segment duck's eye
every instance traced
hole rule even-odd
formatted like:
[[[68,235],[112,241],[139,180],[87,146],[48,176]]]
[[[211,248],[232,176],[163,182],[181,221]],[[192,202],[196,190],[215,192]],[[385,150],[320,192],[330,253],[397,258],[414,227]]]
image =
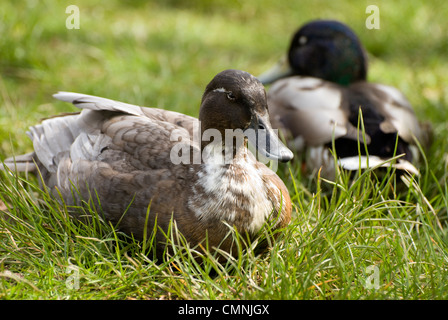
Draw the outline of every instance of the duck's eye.
[[[306,36],[300,36],[298,40],[299,45],[303,45],[306,44],[307,40],[308,40]]]
[[[236,98],[232,91],[227,91],[226,94],[228,99],[232,101],[235,101],[236,99]]]

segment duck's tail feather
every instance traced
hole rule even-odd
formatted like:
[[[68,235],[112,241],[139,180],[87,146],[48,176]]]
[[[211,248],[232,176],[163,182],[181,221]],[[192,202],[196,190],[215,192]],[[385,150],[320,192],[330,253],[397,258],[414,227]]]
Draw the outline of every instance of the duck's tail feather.
[[[34,152],[30,152],[30,153],[25,154],[8,158],[3,161],[3,163],[0,163],[0,170],[4,170],[7,168],[12,171],[25,172],[32,172],[36,171],[37,167],[35,161],[34,162],[35,157],[35,153]]]

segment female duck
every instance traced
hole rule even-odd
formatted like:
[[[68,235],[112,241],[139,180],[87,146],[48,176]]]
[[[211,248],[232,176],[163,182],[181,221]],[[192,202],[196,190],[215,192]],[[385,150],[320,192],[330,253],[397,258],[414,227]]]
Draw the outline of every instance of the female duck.
[[[106,219],[118,225],[120,229],[141,239],[146,228],[149,236],[156,226],[166,234],[171,219],[192,247],[202,244],[204,248],[219,248],[233,254],[237,253],[230,238],[226,238],[230,226],[251,237],[255,236],[265,222],[273,221],[274,228],[284,227],[290,221],[291,203],[287,189],[278,176],[255,158],[247,148],[247,139],[251,139],[258,151],[267,158],[285,162],[292,158],[292,152],[281,144],[270,125],[264,87],[256,78],[246,72],[235,70],[227,70],[218,74],[208,85],[203,96],[198,119],[172,111],[140,107],[102,98],[75,93],[61,92],[54,97],[72,103],[82,110],[79,114],[57,117],[45,120],[40,124],[30,128],[29,135],[33,141],[34,152],[5,161],[7,166],[21,170],[40,170],[45,184],[55,195],[59,193],[67,204],[74,205],[94,194],[93,200]],[[165,249],[165,236],[159,231],[156,235],[158,258]],[[233,133],[232,139],[224,139],[217,135]],[[261,137],[270,143],[261,145]],[[184,157],[180,152],[189,152],[190,156]],[[199,132],[203,141],[194,136]]]
[[[339,165],[348,170],[379,166],[390,166],[416,174],[418,170],[410,163],[418,157],[417,141],[425,147],[429,142],[427,134],[419,122],[409,102],[396,88],[380,84],[366,83],[367,71],[367,56],[357,36],[349,27],[337,21],[317,20],[304,25],[293,37],[289,49],[287,58],[270,70],[259,77],[260,81],[266,85],[275,81],[268,92],[268,100],[273,126],[280,128],[291,143],[291,147],[299,151],[306,151],[306,166],[310,171],[322,168],[321,174],[329,178],[334,178],[334,159],[331,153],[333,138]],[[397,155],[402,155],[396,162],[385,162]],[[364,127],[365,136],[360,128]]]

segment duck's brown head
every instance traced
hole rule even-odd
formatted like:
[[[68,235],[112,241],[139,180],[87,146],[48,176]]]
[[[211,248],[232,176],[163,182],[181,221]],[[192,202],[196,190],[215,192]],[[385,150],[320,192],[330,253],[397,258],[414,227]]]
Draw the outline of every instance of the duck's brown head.
[[[283,144],[273,130],[270,123],[265,89],[259,80],[247,72],[229,69],[221,72],[215,76],[207,86],[203,96],[199,115],[199,119],[201,123],[201,137],[209,129],[215,130],[221,134],[223,143],[225,141],[226,129],[239,130],[247,137],[249,141],[261,154],[269,159],[285,162],[291,160],[293,156],[292,152],[287,148]],[[206,141],[202,141],[202,149],[210,142]]]

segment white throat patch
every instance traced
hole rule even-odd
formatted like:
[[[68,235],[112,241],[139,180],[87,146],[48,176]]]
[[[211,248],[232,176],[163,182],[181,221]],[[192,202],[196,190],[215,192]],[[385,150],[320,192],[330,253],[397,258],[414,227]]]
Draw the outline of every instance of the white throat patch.
[[[252,154],[245,148],[245,154],[236,157],[232,163],[227,165],[222,164],[219,160],[208,159],[202,166],[202,170],[198,172],[198,178],[196,185],[201,187],[192,187],[195,195],[188,203],[189,207],[196,215],[201,220],[211,219],[222,220],[230,224],[234,223],[238,219],[237,215],[243,211],[248,215],[247,224],[242,226],[246,230],[252,233],[258,232],[275,208],[273,203],[269,200],[267,189],[275,187],[270,181],[266,186],[266,179],[262,179],[263,173],[255,167],[256,160]],[[211,152],[211,158],[216,153]]]

